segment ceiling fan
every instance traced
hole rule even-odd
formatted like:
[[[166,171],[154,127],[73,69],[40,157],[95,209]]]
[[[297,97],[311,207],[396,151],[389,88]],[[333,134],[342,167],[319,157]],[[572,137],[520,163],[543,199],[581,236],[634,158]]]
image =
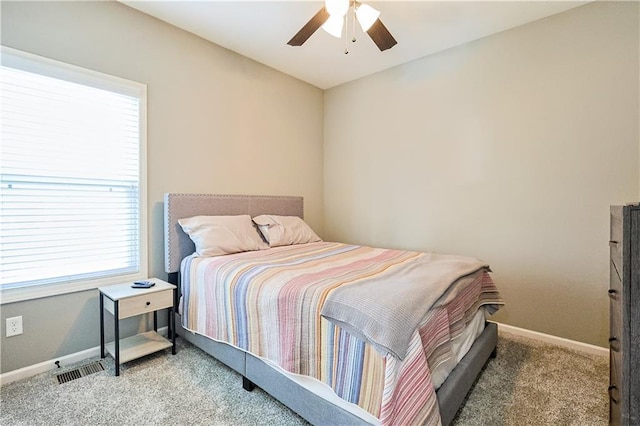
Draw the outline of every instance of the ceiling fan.
[[[369,35],[380,51],[385,51],[398,43],[379,18],[380,12],[372,7],[355,0],[325,0],[325,6],[312,17],[293,37],[287,44],[293,46],[300,46],[303,44],[321,27],[330,34],[341,39],[343,26],[346,20],[348,25],[347,15],[351,7],[354,18],[354,23],[356,19],[364,31]],[[355,35],[352,40],[355,42]],[[344,53],[349,53],[346,49]]]

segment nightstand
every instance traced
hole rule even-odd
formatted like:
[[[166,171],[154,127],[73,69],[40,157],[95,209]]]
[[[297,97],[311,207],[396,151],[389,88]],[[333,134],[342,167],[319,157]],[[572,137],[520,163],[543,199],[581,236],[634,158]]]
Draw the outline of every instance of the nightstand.
[[[148,279],[156,284],[150,288],[131,288],[132,282],[122,284],[100,287],[100,338],[101,358],[106,358],[105,350],[115,359],[115,375],[119,377],[119,368],[120,364],[167,348],[172,346],[172,354],[176,354],[175,337],[175,293],[176,286],[156,278]],[[119,320],[148,313],[153,313],[154,330],[138,334],[121,340],[119,334]],[[169,309],[168,337],[172,340],[166,339],[157,333],[157,311],[163,309]],[[105,345],[104,332],[104,310],[112,313],[114,320],[114,341]]]

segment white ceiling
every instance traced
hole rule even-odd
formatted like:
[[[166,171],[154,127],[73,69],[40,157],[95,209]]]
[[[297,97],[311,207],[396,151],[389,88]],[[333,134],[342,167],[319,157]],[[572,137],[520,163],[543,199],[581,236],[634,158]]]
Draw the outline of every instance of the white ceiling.
[[[391,49],[381,53],[370,38],[357,27],[355,45],[349,41],[349,54],[344,55],[345,39],[336,39],[320,29],[301,47],[291,47],[285,43],[324,5],[323,1],[306,0],[302,1],[143,1],[120,0],[131,7],[195,34],[217,44],[321,88],[325,89],[431,54],[585,4],[589,1],[364,1],[381,11],[380,18],[399,43]]]

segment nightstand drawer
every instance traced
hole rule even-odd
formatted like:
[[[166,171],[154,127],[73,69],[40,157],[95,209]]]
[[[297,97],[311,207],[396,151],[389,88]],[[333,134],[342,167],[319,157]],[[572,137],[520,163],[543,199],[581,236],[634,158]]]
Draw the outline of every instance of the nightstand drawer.
[[[173,290],[166,290],[159,292],[152,292],[133,297],[126,298],[119,301],[119,318],[121,319],[165,308],[172,307],[173,305]]]
[[[152,292],[143,290],[136,290],[144,292],[142,294],[135,296],[123,298],[118,301],[119,305],[119,319],[125,318],[174,306],[173,305],[173,289],[169,289],[161,291],[156,291]],[[114,302],[106,296],[104,303],[104,308],[113,315],[114,313]]]

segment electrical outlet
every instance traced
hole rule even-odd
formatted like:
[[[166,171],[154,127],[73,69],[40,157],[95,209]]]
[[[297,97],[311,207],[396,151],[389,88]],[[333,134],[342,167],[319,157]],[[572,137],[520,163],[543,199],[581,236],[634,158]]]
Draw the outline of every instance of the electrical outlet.
[[[16,316],[18,317],[6,318],[6,337],[9,337],[23,334],[23,329],[22,316]]]

